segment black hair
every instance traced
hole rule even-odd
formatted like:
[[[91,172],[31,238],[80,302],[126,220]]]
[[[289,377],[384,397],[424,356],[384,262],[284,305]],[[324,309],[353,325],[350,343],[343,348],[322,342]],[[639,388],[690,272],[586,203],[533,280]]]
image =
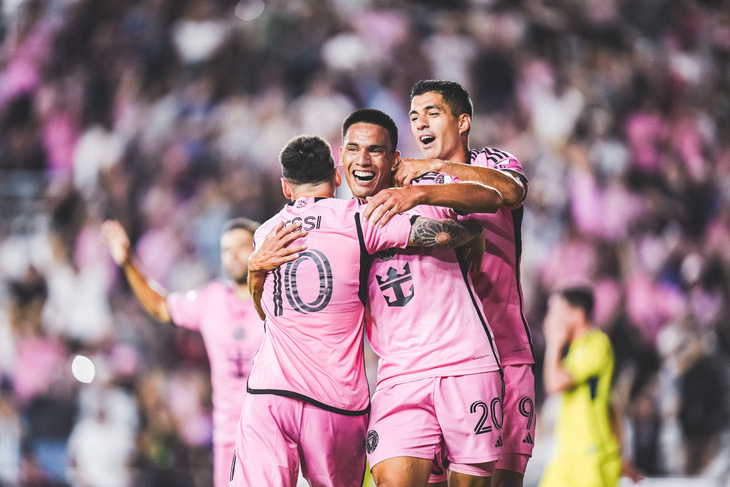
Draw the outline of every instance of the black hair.
[[[223,225],[220,235],[222,236],[226,233],[233,230],[238,229],[242,229],[249,232],[253,235],[258,227],[260,226],[260,223],[244,217],[238,217],[226,221]]]
[[[344,139],[347,132],[351,126],[357,123],[367,123],[383,127],[388,131],[389,137],[392,144],[392,150],[396,151],[398,140],[398,129],[396,124],[390,116],[380,110],[367,108],[363,108],[352,112],[345,120],[342,127],[342,138]]]
[[[467,114],[471,117],[473,113],[473,107],[471,99],[467,90],[457,82],[445,80],[420,80],[411,88],[410,100],[412,101],[414,97],[427,93],[432,92],[440,94],[446,104],[451,110],[453,115],[457,117],[462,114]]]
[[[306,184],[314,184],[329,181],[334,177],[336,168],[330,144],[319,136],[307,135],[301,135],[291,139],[281,152],[279,157],[282,170],[282,177],[294,185]]]
[[[571,307],[583,310],[587,322],[591,322],[594,308],[594,294],[592,288],[588,286],[578,286],[576,287],[570,287],[558,291],[558,295],[562,297]]]

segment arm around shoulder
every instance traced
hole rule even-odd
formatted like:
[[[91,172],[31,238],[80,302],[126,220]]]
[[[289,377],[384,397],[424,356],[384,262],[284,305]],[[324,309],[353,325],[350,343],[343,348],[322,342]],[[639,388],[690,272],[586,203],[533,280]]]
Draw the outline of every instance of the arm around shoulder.
[[[409,246],[424,247],[430,247],[453,248],[459,247],[482,235],[482,226],[476,222],[467,220],[462,222],[450,219],[433,220],[419,215],[412,224],[408,244]]]
[[[436,206],[449,207],[463,214],[476,213],[494,213],[504,206],[504,201],[500,192],[495,188],[479,182],[463,182],[417,187],[423,191],[422,204],[426,204]]]
[[[458,178],[463,181],[474,181],[493,188],[499,193],[503,201],[503,205],[507,207],[513,207],[520,204],[526,198],[526,178],[510,171],[504,171],[492,168],[452,162],[444,161],[439,166],[439,171]]]
[[[253,270],[249,269],[248,280],[249,291],[253,299],[255,309],[262,320],[266,320],[266,315],[262,307],[261,302],[263,294],[265,278],[267,273],[265,270]]]

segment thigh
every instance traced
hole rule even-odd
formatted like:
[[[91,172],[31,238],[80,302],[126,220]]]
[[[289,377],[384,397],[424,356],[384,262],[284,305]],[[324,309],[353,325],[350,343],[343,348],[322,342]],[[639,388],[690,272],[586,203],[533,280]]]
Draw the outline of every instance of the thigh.
[[[249,394],[244,402],[236,438],[236,452],[232,474],[232,487],[244,487],[256,485],[287,486],[295,486],[298,473],[299,456],[297,443],[303,403],[297,400],[273,395],[261,395]]]
[[[530,365],[504,366],[504,374],[505,388],[503,405],[504,417],[502,432],[503,445],[502,454],[517,454],[531,456],[534,447],[535,427],[536,420],[534,376]],[[497,468],[503,468],[498,463]]]
[[[381,485],[405,487],[422,487],[428,482],[432,467],[432,461],[427,459],[403,456],[385,459],[373,467],[372,472],[376,485]]]
[[[446,459],[446,451],[444,446],[442,445],[441,451],[434,456],[431,472],[428,482],[429,486],[436,487],[446,487],[448,479],[448,462]]]
[[[501,374],[496,371],[453,377],[442,377],[437,385],[435,395],[435,407],[447,452],[447,458],[451,463],[449,468],[458,471],[458,464],[469,465],[479,465],[497,461],[501,448],[502,405],[501,400],[503,384]],[[485,475],[489,475],[488,469],[481,468],[477,469]]]
[[[365,439],[368,422],[368,415],[350,416],[328,411],[309,404],[305,404],[302,422],[300,442],[302,459],[302,470],[304,478],[308,480],[313,487],[362,487],[365,470],[366,457],[365,450]]]
[[[392,386],[376,391],[372,399],[372,409],[366,441],[368,461],[372,470],[379,463],[390,458],[409,457],[427,460],[429,464],[437,453],[441,450],[442,433],[433,406],[433,391],[435,379],[430,378]]]
[[[474,475],[474,472],[468,474],[452,470],[449,472],[448,483],[448,487],[491,487],[493,480],[491,476],[484,476],[480,471],[479,475]],[[482,469],[488,469],[487,465],[482,465]]]

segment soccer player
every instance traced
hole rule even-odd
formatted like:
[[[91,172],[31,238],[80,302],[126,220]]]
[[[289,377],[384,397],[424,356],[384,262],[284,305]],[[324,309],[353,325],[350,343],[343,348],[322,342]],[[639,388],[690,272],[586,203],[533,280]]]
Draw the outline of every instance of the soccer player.
[[[621,469],[619,445],[612,429],[612,417],[610,401],[610,393],[614,363],[614,353],[609,339],[605,333],[593,327],[591,323],[594,304],[592,289],[584,287],[573,287],[556,292],[550,297],[543,329],[546,343],[543,374],[547,394],[560,394],[560,411],[556,426],[557,451],[541,480],[540,487],[609,487],[618,485]],[[562,356],[564,348],[569,345],[568,355]]]
[[[368,457],[375,483],[379,486],[426,485],[434,463],[445,451],[452,470],[470,482],[484,482],[491,474],[501,448],[500,430],[502,422],[501,396],[503,386],[498,358],[488,324],[468,273],[467,262],[461,249],[394,249],[374,255],[369,275],[367,330],[372,348],[380,357],[367,441]],[[369,167],[360,163],[344,161],[345,175],[355,196],[377,200],[381,189],[394,199],[404,198],[422,204],[404,214],[457,219],[461,217],[449,206],[464,212],[494,212],[503,206],[503,200],[498,191],[490,188],[493,197],[487,206],[470,207],[473,194],[468,188],[470,183],[449,183],[452,179],[433,172],[418,176],[411,187],[392,190],[367,186]],[[428,198],[428,190],[450,190],[453,196],[447,201]],[[398,214],[400,210],[386,214]]]
[[[411,90],[411,129],[423,154],[427,159],[402,159],[394,177],[397,185],[409,187],[412,181],[430,172],[444,173],[465,181],[478,181],[496,189],[503,199],[503,206],[494,212],[468,215],[483,225],[486,249],[480,269],[471,276],[488,322],[492,328],[504,373],[505,389],[501,455],[490,484],[495,487],[521,487],[528,460],[532,453],[535,430],[535,393],[533,371],[534,357],[529,329],[524,317],[520,276],[522,203],[527,193],[527,180],[519,161],[509,153],[488,147],[480,150],[469,150],[469,133],[471,125],[472,103],[467,91],[457,83],[443,80],[421,80]],[[419,203],[411,192],[394,189],[384,191],[370,199],[366,213],[373,221],[388,220],[389,216],[409,209]],[[454,470],[451,474],[451,484],[476,481]],[[442,474],[432,477],[432,483],[443,482],[446,477]]]
[[[244,218],[236,218],[225,223],[220,240],[222,266],[232,282],[215,279],[201,288],[187,293],[168,292],[143,274],[132,257],[129,238],[119,222],[110,219],[102,224],[102,233],[115,262],[122,267],[133,291],[147,312],[156,320],[201,332],[209,358],[211,373],[213,417],[214,487],[228,487],[231,457],[235,446],[235,433],[246,392],[246,383],[253,358],[263,338],[263,324],[257,315],[247,285],[248,258],[253,249],[253,235],[259,224]]]
[[[253,239],[260,250],[282,233],[282,223],[298,222],[298,235],[303,235],[293,260],[275,269],[256,267],[253,255],[249,271],[254,298],[266,318],[266,333],[261,347],[254,360],[237,435],[232,481],[233,486],[273,485],[282,486],[295,485],[299,462],[304,476],[312,486],[354,487],[362,485],[365,465],[365,436],[370,408],[363,353],[365,279],[372,254],[383,250],[410,246],[443,247],[461,246],[481,234],[477,225],[396,214],[386,227],[369,225],[362,216],[362,202],[334,199],[334,191],[341,181],[328,143],[317,136],[301,136],[291,140],[280,154],[283,193],[291,202],[257,231]],[[392,165],[395,150],[387,131],[381,126],[362,123],[346,140],[347,151],[341,151],[341,159],[364,158]]]

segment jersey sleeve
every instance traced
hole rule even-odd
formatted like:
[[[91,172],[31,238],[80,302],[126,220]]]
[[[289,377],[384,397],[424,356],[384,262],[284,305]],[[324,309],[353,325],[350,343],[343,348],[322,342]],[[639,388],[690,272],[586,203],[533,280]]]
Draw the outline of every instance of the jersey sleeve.
[[[598,375],[605,368],[610,366],[613,354],[610,342],[606,336],[596,336],[590,340],[583,343],[579,346],[571,349],[563,360],[563,366],[571,375],[576,384],[586,382],[590,377]]]
[[[520,207],[526,197],[528,190],[529,182],[522,166],[518,159],[513,155],[508,152],[493,148],[486,147],[480,152],[473,151],[471,161],[472,165],[495,169],[500,171],[512,173],[521,177],[524,183],[525,191],[523,198],[514,208]]]
[[[373,254],[379,251],[394,248],[407,248],[412,224],[412,215],[405,213],[395,215],[386,225],[381,227],[379,223],[373,225],[369,221],[365,221],[361,213],[358,213],[359,224],[362,230],[363,244],[369,254]]]
[[[187,291],[187,293],[175,292],[168,294],[167,299],[167,303],[169,311],[173,324],[180,327],[198,331],[200,330],[202,318],[204,289]]]

